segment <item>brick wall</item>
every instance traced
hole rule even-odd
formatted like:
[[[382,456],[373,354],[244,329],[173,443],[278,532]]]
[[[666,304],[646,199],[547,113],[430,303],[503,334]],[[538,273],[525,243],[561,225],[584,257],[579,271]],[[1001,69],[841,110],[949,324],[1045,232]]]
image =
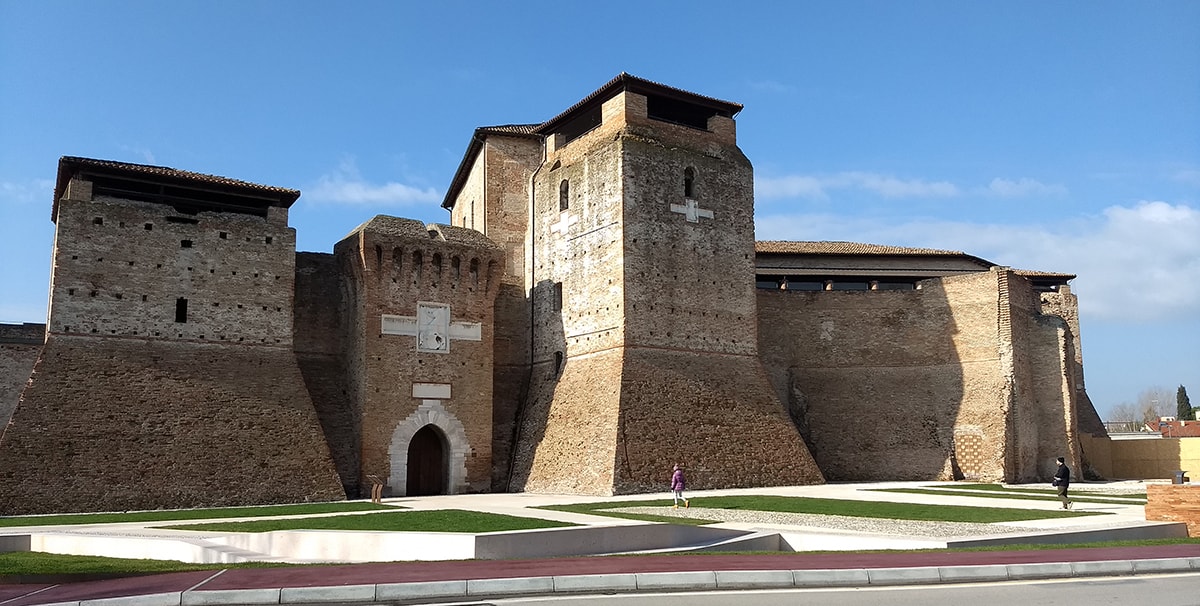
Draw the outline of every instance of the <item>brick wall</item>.
[[[49,323],[50,333],[125,336],[159,339],[290,345],[292,337],[292,283],[295,271],[295,234],[286,224],[286,209],[271,207],[269,217],[232,213],[204,212],[186,216],[165,205],[103,197],[93,200],[62,199],[58,205]]]
[[[984,274],[921,282],[923,289],[911,291],[838,291],[804,292],[760,290],[758,296],[760,350],[775,388],[804,428],[814,457],[829,480],[850,481],[945,479],[965,476],[980,479],[1000,479],[1006,434],[996,349],[996,293],[994,277]],[[955,445],[960,443],[971,451],[956,455]]]
[[[27,383],[45,337],[45,324],[25,323],[23,324],[0,324],[0,433],[1,435],[17,404],[21,391]]]
[[[33,378],[0,446],[0,511],[10,514],[151,509],[339,500],[344,497],[315,414],[290,348],[109,338],[51,336],[37,361]]]
[[[350,282],[343,310],[349,335],[342,355],[349,380],[346,392],[360,427],[362,484],[367,473],[389,479],[389,494],[406,495],[404,468],[409,453],[403,450],[412,433],[431,419],[444,419],[439,428],[456,458],[451,463],[450,477],[462,483],[446,487],[450,493],[488,490],[492,484],[493,304],[503,276],[502,250],[476,231],[461,227],[427,226],[418,221],[379,216],[371,220],[335,246],[335,253]],[[416,335],[382,334],[381,321],[383,314],[415,318],[422,303],[449,305],[451,321],[478,323],[482,326],[480,341],[450,339],[448,352],[418,352]],[[450,385],[451,396],[438,399],[438,415],[429,417],[424,407],[430,398],[415,395],[415,384]]]
[[[1152,521],[1183,522],[1187,524],[1188,536],[1195,538],[1200,537],[1200,484],[1191,483],[1175,485],[1147,485],[1147,503],[1145,507],[1145,520]]]

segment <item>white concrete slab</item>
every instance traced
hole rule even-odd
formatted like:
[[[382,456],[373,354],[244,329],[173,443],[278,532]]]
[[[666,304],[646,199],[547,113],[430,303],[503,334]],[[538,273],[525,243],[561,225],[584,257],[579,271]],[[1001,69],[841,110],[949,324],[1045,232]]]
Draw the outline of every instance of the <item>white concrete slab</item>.
[[[377,585],[375,599],[379,601],[397,601],[421,599],[467,597],[467,580],[452,580],[448,581],[418,582],[382,584]]]
[[[182,592],[169,592],[165,593],[150,594],[137,596],[119,597],[91,600],[83,600],[79,601],[79,606],[180,606]]]
[[[637,573],[637,589],[642,590],[660,590],[681,589],[698,590],[717,589],[715,572],[688,572]]]
[[[300,587],[282,588],[280,595],[280,604],[297,604],[343,602],[374,601],[376,588],[374,584],[369,585],[352,585],[325,587]]]
[[[281,588],[263,588],[261,589],[218,590],[196,590],[183,592],[181,606],[203,606],[229,604],[235,604],[248,606],[262,604],[279,604],[281,600]]]
[[[831,587],[864,586],[869,585],[870,579],[866,569],[814,569],[810,570],[792,570],[794,585],[798,587]]]
[[[790,570],[740,570],[736,571],[715,571],[717,589],[752,588],[781,588],[794,586],[794,578]]]
[[[633,591],[637,589],[637,574],[624,574],[567,575],[553,577],[553,584],[554,592],[598,592],[621,591]]]
[[[1071,563],[1073,576],[1092,576],[1115,575],[1128,575],[1133,573],[1133,567],[1132,562],[1121,560],[1109,561],[1075,562]]]
[[[1023,580],[1070,577],[1073,573],[1070,563],[1029,563],[1027,564],[1013,564],[1007,565],[1008,575],[1011,580]]]
[[[479,596],[521,594],[546,594],[553,593],[554,589],[553,577],[541,577],[510,578],[502,579],[470,579],[467,583],[467,596]]]
[[[1004,581],[1008,580],[1008,571],[1005,565],[981,565],[979,566],[955,566],[939,567],[939,574],[943,582],[983,582]]]
[[[941,573],[937,567],[912,567],[908,568],[868,569],[867,570],[870,585],[901,585],[914,584],[941,583]]]

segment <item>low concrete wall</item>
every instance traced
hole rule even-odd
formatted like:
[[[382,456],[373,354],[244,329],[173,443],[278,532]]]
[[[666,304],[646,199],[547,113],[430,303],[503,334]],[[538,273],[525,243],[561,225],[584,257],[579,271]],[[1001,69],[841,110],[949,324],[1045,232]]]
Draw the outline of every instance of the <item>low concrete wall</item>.
[[[72,555],[81,555],[126,558],[166,559],[190,563],[230,563],[251,561],[255,554],[239,553],[202,540],[183,538],[175,539],[159,537],[148,537],[45,533],[33,533],[25,535],[0,536],[0,552],[17,551],[28,551]]]
[[[476,558],[475,535],[458,533],[387,532],[298,530],[260,533],[242,533],[213,537],[210,541],[277,558],[330,562],[369,562],[423,560],[460,560]]]
[[[1147,520],[1182,522],[1186,524],[1188,537],[1200,538],[1200,484],[1181,484],[1179,485],[1155,485],[1147,486],[1147,495],[1148,499],[1145,509],[1145,515]],[[1200,473],[1192,472],[1198,476]]]
[[[61,533],[32,533],[0,536],[0,552],[36,551],[49,553],[134,558],[169,559],[192,563],[228,563],[261,560],[285,560],[303,562],[368,562],[525,558],[588,555],[687,548],[717,543],[754,534],[743,530],[663,524],[603,527],[576,527],[482,534],[397,532],[361,532],[312,530],[178,536],[128,536]]]

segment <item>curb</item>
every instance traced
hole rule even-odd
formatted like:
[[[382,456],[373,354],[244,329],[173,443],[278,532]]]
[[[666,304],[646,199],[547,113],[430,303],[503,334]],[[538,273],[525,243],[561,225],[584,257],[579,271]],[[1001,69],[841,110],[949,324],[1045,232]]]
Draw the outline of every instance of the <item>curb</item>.
[[[43,606],[252,606],[274,604],[363,603],[384,602],[402,603],[431,600],[497,598],[528,595],[581,594],[759,589],[823,588],[1013,581],[1059,578],[1076,578],[1200,572],[1200,557],[1154,559],[998,565],[860,569],[758,570],[668,572],[575,575],[312,587],[297,587],[227,590],[192,589],[188,591],[52,603]]]

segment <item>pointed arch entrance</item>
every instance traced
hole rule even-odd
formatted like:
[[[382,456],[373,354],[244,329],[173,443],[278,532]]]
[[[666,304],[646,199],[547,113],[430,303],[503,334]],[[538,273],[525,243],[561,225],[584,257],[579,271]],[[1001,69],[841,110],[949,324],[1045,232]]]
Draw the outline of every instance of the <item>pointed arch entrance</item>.
[[[462,423],[437,400],[423,400],[416,411],[396,426],[389,447],[390,471],[388,482],[393,496],[407,496],[421,494],[456,494],[466,491],[466,461],[471,450]]]

